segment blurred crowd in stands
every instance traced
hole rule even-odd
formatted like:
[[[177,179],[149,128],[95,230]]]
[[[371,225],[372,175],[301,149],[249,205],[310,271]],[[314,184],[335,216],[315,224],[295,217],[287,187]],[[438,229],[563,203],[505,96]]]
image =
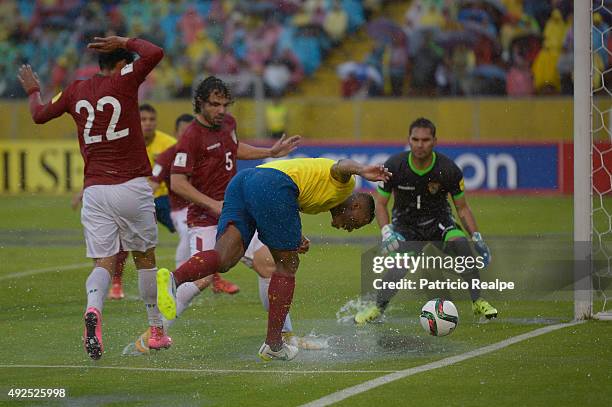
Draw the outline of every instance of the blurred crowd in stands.
[[[441,96],[450,95],[501,95],[518,96],[572,94],[573,48],[573,0],[413,0],[401,25],[389,19],[380,18],[368,23],[367,32],[376,44],[364,61],[350,61],[338,67],[338,74],[342,79],[342,94],[346,97],[364,96],[405,95]],[[593,30],[594,67],[593,86],[600,89],[605,71],[611,67],[612,37],[608,31],[612,20],[612,0],[593,0]]]
[[[255,76],[263,78],[266,94],[273,96],[282,95],[316,70],[329,50],[364,24],[367,16],[379,8],[383,0],[165,0],[150,2],[126,0],[85,1],[80,0],[0,0],[0,97],[23,96],[15,77],[19,63],[31,63],[51,92],[59,90],[73,79],[89,77],[98,70],[96,54],[85,50],[86,43],[95,36],[114,35],[144,38],[164,47],[165,57],[141,89],[142,96],[149,98],[190,97],[192,87],[199,77],[211,74],[229,78],[237,95],[252,95]]]
[[[364,60],[346,62],[337,67],[343,97],[494,95],[526,96],[545,94],[571,94],[573,62],[573,0],[411,0],[405,16],[391,19],[376,16],[384,3],[398,0],[165,0],[151,2],[128,0],[0,0],[0,97],[24,96],[16,79],[16,70],[21,63],[30,63],[39,74],[49,93],[56,92],[72,80],[91,76],[98,70],[96,54],[84,48],[93,36],[116,35],[145,38],[163,47],[167,55],[141,88],[141,97],[156,99],[191,96],[193,85],[211,73],[229,81],[238,96],[251,96],[258,90],[272,97],[282,96],[317,70],[330,50],[361,28],[375,45]],[[593,23],[594,66],[597,72],[606,72],[612,64],[610,56],[612,37],[608,31],[612,20],[612,0],[594,0]],[[595,88],[601,87],[604,74],[593,76]]]

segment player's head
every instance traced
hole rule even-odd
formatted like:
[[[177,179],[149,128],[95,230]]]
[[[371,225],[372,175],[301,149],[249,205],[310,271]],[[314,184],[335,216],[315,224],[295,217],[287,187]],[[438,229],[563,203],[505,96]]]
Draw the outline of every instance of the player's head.
[[[139,106],[141,126],[143,134],[146,138],[152,138],[155,133],[157,122],[157,113],[155,109],[152,105],[146,103]]]
[[[210,76],[203,80],[196,89],[193,103],[195,113],[199,115],[205,122],[204,124],[215,127],[219,126],[223,123],[224,117],[229,107],[233,103],[233,99],[229,89],[223,81],[213,76]]]
[[[432,153],[437,141],[436,136],[436,127],[431,121],[425,118],[419,118],[411,123],[409,131],[409,144],[412,155],[419,159],[424,159],[430,156]]]
[[[126,49],[121,48],[115,50],[111,52],[100,52],[98,55],[98,60],[99,66],[101,71],[112,71],[116,69],[122,69],[126,65],[132,63],[134,60],[134,54]]]
[[[175,124],[175,137],[178,141],[181,138],[185,130],[190,123],[194,120],[194,116],[190,114],[182,114],[176,119]]]
[[[375,216],[375,203],[373,198],[370,194],[361,192],[354,192],[342,203],[331,210],[332,218],[332,227],[339,229],[343,229],[349,232],[362,227],[372,222]]]

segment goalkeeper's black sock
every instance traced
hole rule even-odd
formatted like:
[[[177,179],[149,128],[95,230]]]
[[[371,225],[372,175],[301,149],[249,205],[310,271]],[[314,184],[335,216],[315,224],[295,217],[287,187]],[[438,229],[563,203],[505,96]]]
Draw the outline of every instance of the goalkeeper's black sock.
[[[467,238],[463,237],[462,238],[454,239],[447,242],[445,244],[444,252],[456,257],[458,256],[463,257],[473,257],[474,255],[469,242]],[[479,271],[476,267],[460,274],[461,278],[469,284],[469,288],[470,296],[473,302],[480,298],[480,289],[475,287],[474,288],[473,280],[480,281]]]
[[[383,312],[387,307],[390,301],[397,293],[398,289],[383,289],[377,291],[377,296],[376,303],[378,307]],[[383,277],[383,284],[391,282],[399,282],[407,274],[408,270],[407,268],[397,268],[395,269],[390,269]]]
[[[469,283],[469,289],[470,295],[472,302],[476,301],[480,296],[480,289],[474,286],[473,282],[474,280],[479,281],[479,273],[476,269],[475,271],[467,272],[460,274],[463,280]]]

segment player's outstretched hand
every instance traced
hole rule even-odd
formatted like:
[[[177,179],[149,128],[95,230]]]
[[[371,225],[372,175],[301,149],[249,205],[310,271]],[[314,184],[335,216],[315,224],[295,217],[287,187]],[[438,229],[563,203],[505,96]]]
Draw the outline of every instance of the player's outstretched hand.
[[[18,75],[17,76],[24,90],[28,95],[32,92],[36,90],[40,90],[40,80],[36,72],[34,72],[29,64],[25,65],[22,65],[19,69]]]
[[[301,136],[297,135],[287,138],[285,134],[272,146],[270,151],[271,157],[276,158],[283,157],[294,151],[299,145],[301,141]]]
[[[310,240],[304,236],[302,234],[300,246],[297,251],[299,254],[303,254],[309,251]]]
[[[111,52],[117,49],[122,48],[126,48],[126,45],[129,38],[116,36],[112,36],[108,37],[95,37],[92,42],[88,44],[87,48],[95,50],[99,52]]]
[[[383,164],[378,165],[374,165],[364,166],[360,172],[359,175],[365,178],[370,181],[383,181],[387,182],[393,174],[386,168],[385,168]]]

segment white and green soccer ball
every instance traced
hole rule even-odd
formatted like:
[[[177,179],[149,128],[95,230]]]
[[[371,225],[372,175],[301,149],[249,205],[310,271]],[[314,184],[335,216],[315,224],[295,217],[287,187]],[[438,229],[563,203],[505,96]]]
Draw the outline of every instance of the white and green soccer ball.
[[[434,336],[445,336],[451,333],[456,327],[458,323],[458,312],[454,304],[450,301],[439,298],[435,298],[427,302],[422,308],[420,316],[420,321],[421,325],[425,331]]]

